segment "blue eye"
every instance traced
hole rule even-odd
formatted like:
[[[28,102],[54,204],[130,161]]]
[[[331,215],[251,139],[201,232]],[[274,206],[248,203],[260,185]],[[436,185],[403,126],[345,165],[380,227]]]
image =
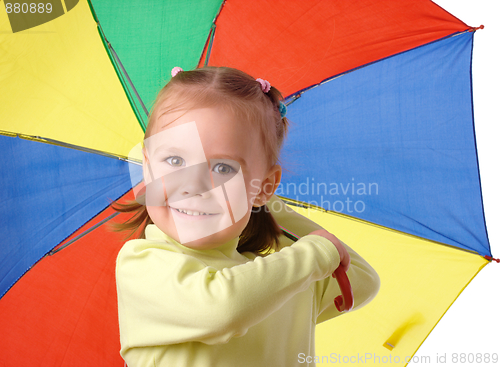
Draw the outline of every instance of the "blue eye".
[[[180,167],[185,165],[185,162],[183,158],[178,156],[172,156],[165,159],[165,161],[169,164],[174,167]]]
[[[219,163],[214,166],[213,171],[220,174],[225,175],[233,173],[235,171],[230,165],[222,163]]]

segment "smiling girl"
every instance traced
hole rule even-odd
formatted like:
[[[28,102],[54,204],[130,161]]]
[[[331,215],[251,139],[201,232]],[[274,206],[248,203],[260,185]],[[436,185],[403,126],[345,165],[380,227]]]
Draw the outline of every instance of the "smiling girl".
[[[231,68],[206,67],[190,71],[174,68],[172,80],[159,92],[151,113],[142,148],[145,190],[133,205],[115,205],[116,210],[137,212],[134,220],[122,225],[122,229],[140,230],[139,239],[127,241],[117,257],[116,272],[121,345],[121,354],[129,366],[304,366],[298,359],[299,354],[314,355],[314,324],[339,315],[333,303],[340,290],[331,275],[340,265],[347,271],[353,290],[355,309],[369,302],[379,290],[379,279],[374,269],[356,253],[327,231],[291,210],[274,195],[282,176],[278,158],[288,124],[279,91],[267,82]],[[292,244],[283,239],[277,223],[304,237]]]

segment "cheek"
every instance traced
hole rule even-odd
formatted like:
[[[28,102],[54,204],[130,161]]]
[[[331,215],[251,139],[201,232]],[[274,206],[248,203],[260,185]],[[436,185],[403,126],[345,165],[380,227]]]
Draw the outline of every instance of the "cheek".
[[[169,164],[164,161],[155,160],[155,161],[150,162],[149,166],[147,168],[149,174],[151,178],[153,178],[157,179],[161,177],[167,176],[175,172],[176,172],[176,168],[173,167]]]
[[[244,179],[243,175],[240,170],[237,174],[228,181],[223,184],[229,205],[231,209],[234,220],[237,222],[243,218],[247,213],[249,209],[249,199],[247,193],[247,186]]]
[[[173,238],[178,240],[178,233],[169,208],[165,207],[151,206],[146,206],[147,211],[149,216],[155,225],[161,230]]]
[[[255,179],[255,178],[251,180],[246,184],[247,192],[247,197],[250,207],[253,206],[255,200],[257,196],[261,191],[262,181],[259,179]]]
[[[169,221],[170,220],[169,209],[165,207],[151,206],[146,206],[146,207],[148,214],[155,224]]]
[[[157,207],[164,207],[166,204],[167,195],[166,197],[166,189],[164,181],[162,178],[154,180],[146,185],[145,196],[146,204],[148,208]]]

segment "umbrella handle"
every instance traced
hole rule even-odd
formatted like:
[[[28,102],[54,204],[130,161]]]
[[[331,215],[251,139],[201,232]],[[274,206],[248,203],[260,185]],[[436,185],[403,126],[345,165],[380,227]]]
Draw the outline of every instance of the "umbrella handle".
[[[342,295],[337,296],[334,300],[334,304],[339,312],[346,312],[350,311],[353,307],[354,298],[351,285],[346,273],[342,266],[339,266],[332,275],[337,281],[339,285]],[[285,236],[293,241],[297,241],[300,237],[280,225],[279,226]]]
[[[339,285],[342,295],[337,296],[334,301],[336,307],[339,312],[346,312],[350,311],[353,307],[353,295],[352,288],[349,281],[348,277],[345,271],[342,266],[339,266],[332,275],[335,277]]]

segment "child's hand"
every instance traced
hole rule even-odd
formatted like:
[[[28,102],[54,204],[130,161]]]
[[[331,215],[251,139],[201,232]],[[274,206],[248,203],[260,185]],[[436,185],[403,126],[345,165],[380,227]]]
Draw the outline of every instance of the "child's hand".
[[[330,233],[326,230],[322,229],[308,233],[311,235],[318,235],[324,237],[332,242],[336,247],[339,253],[340,257],[340,266],[342,266],[346,272],[349,268],[350,262],[350,255],[337,237]]]

